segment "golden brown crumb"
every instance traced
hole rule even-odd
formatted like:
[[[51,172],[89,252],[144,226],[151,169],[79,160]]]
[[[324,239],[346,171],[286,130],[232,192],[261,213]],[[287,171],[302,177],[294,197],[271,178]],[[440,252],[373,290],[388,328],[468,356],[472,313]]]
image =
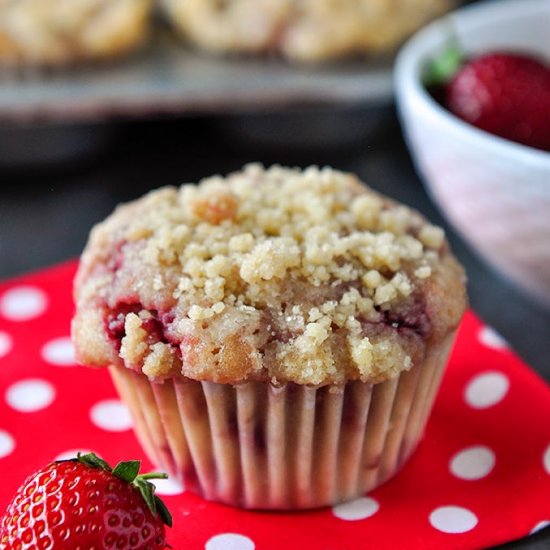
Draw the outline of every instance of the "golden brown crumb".
[[[229,192],[220,191],[213,192],[208,198],[200,197],[190,202],[189,207],[194,216],[201,220],[214,225],[220,224],[223,220],[234,220],[237,212],[238,204],[237,198]]]

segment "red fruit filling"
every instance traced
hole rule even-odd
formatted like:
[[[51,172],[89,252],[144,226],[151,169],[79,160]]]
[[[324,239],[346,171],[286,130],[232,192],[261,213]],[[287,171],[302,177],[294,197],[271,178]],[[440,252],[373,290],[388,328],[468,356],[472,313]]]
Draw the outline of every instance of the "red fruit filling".
[[[146,310],[141,303],[124,303],[122,302],[108,312],[105,318],[105,330],[109,340],[119,353],[121,346],[121,342],[125,335],[125,321],[128,314],[133,313],[138,314],[144,310],[151,314],[146,318],[142,320],[142,327],[148,334],[149,345],[159,342],[171,345],[174,349],[178,356],[180,356],[179,342],[175,342],[173,338],[169,333],[169,326],[173,321],[175,317],[172,312],[161,313],[156,310]]]
[[[389,311],[384,313],[384,322],[399,330],[409,330],[423,337],[428,335],[432,329],[432,324],[426,312],[424,305],[420,302],[416,302],[412,305],[397,311]]]
[[[132,313],[138,315],[142,313],[142,328],[148,333],[147,342],[150,345],[160,342],[171,346],[176,356],[185,364],[196,360],[195,351],[200,341],[195,335],[188,334],[175,338],[172,328],[175,317],[174,311],[162,312],[155,309],[147,309],[140,303],[121,302],[108,311],[105,317],[105,330],[109,340],[116,351],[120,352],[122,340],[126,336],[125,327],[126,316]],[[389,331],[396,332],[407,341],[416,341],[430,335],[432,328],[432,323],[427,314],[424,303],[418,300],[392,311],[380,311],[379,321],[361,320],[364,335],[370,337],[387,335]],[[274,314],[267,308],[261,320],[261,325],[254,334],[259,334],[258,349],[263,354],[271,342],[288,342],[298,336],[285,328],[281,329],[274,321]],[[227,354],[230,349],[247,354],[241,345],[226,341],[223,348]],[[334,325],[333,330],[338,333],[338,327]],[[243,362],[244,356],[238,360]],[[142,312],[148,312],[144,316]]]

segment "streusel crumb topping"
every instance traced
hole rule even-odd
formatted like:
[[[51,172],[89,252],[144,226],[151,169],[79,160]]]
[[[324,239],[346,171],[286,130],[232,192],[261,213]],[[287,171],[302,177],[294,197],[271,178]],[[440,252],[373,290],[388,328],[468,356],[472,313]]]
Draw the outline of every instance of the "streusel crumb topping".
[[[77,311],[72,328],[79,359],[90,365],[124,364],[154,378],[182,375],[193,379],[235,383],[251,380],[269,380],[274,383],[339,384],[351,379],[375,383],[392,377],[423,359],[427,345],[444,337],[456,327],[465,308],[464,273],[449,251],[442,229],[427,223],[419,214],[372,191],[352,175],[325,168],[310,167],[304,170],[251,165],[225,179],[216,175],[195,185],[158,189],[139,200],[119,207],[111,217],[94,228],[82,259],[75,287]]]

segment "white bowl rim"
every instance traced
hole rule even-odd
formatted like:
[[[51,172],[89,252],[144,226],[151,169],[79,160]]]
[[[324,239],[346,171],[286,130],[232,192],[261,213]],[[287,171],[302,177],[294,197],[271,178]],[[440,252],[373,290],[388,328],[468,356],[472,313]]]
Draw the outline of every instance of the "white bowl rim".
[[[407,96],[410,101],[414,101],[415,108],[422,111],[423,116],[439,119],[452,133],[463,138],[468,137],[474,147],[483,147],[503,156],[513,156],[525,164],[547,165],[550,171],[550,152],[535,148],[493,135],[462,120],[448,111],[430,96],[420,79],[420,63],[425,61],[425,45],[439,38],[443,28],[447,28],[449,19],[460,19],[461,23],[472,24],[478,23],[480,14],[501,19],[513,19],[539,12],[550,12],[548,0],[493,0],[463,7],[432,22],[411,37],[397,55],[394,72],[394,86],[398,99]]]

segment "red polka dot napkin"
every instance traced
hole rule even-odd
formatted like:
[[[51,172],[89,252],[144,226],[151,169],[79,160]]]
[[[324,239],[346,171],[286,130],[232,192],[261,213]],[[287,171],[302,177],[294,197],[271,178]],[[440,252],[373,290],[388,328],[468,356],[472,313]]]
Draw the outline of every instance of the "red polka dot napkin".
[[[528,535],[550,522],[550,389],[514,355],[498,335],[469,312],[465,319],[433,413],[420,448],[399,475],[380,488],[352,502],[316,511],[295,513],[265,513],[249,512],[207,502],[170,480],[158,482],[158,493],[163,495],[176,520],[168,538],[173,549],[239,550],[266,549],[305,550],[339,550],[363,548],[392,549],[462,549],[486,547]],[[152,468],[135,440],[127,410],[119,401],[106,371],[76,367],[69,337],[69,321],[72,314],[71,286],[76,264],[70,263],[0,284],[0,468],[3,473],[0,489],[0,510],[4,510],[17,487],[30,472],[56,458],[74,454],[78,450],[93,450],[111,462],[126,458],[143,458],[145,469]]]

